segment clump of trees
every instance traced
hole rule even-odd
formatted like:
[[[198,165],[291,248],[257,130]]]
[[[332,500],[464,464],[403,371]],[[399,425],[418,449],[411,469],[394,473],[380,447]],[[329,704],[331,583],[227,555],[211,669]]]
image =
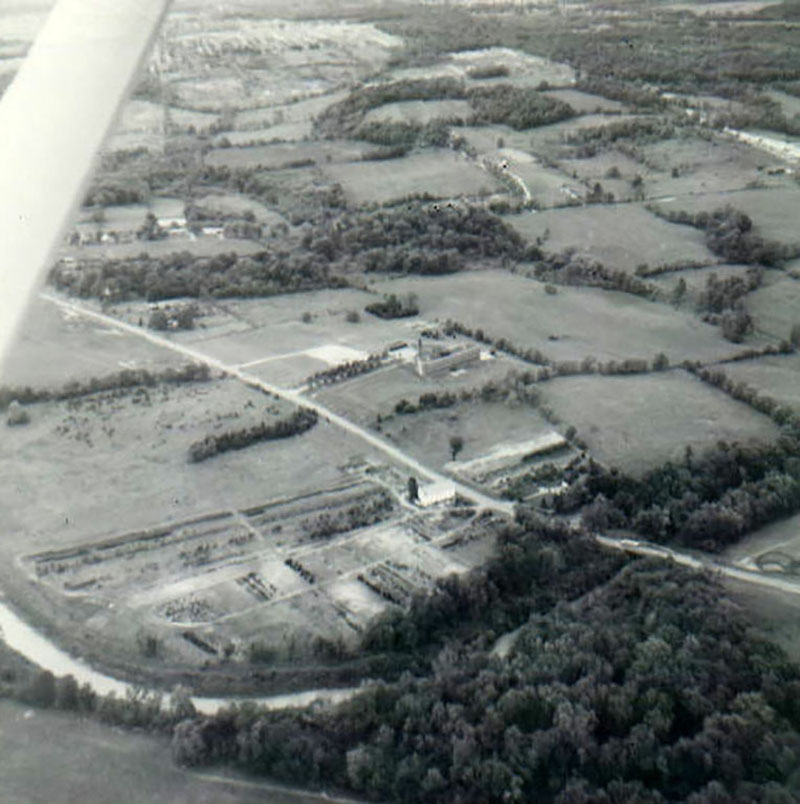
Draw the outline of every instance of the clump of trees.
[[[558,122],[574,116],[575,112],[569,104],[541,93],[533,89],[505,84],[475,87],[469,90],[466,96],[474,113],[469,123],[474,125],[493,124],[503,124],[517,130],[522,130]]]
[[[408,415],[417,413],[423,411],[448,408],[456,405],[459,399],[456,395],[446,391],[441,392],[428,392],[420,395],[417,406],[405,399],[401,399],[394,407],[394,412],[399,415]]]
[[[370,313],[384,319],[392,319],[415,316],[419,313],[419,308],[417,296],[413,293],[409,293],[404,297],[399,297],[395,294],[385,295],[381,302],[376,302],[366,306],[365,310]]]
[[[510,75],[510,69],[505,64],[490,64],[483,66],[476,66],[469,68],[466,72],[468,78],[475,80],[488,79],[506,77]]]
[[[250,427],[207,436],[203,439],[192,444],[189,449],[189,461],[194,462],[201,462],[222,453],[232,450],[242,449],[259,442],[287,438],[302,434],[316,425],[318,418],[316,411],[301,407],[289,417],[270,423],[264,422]]]
[[[200,313],[199,307],[194,303],[185,303],[167,307],[166,309],[158,308],[152,311],[148,319],[148,328],[158,331],[165,331],[171,328],[179,330],[194,330],[196,320]]]
[[[558,511],[573,510],[583,505],[583,516],[587,526],[597,530],[612,527],[630,529],[650,540],[688,546],[714,552],[733,544],[745,534],[777,519],[797,513],[800,509],[800,444],[794,436],[783,436],[776,444],[762,446],[721,443],[697,457],[689,447],[683,461],[668,462],[637,480],[612,468],[607,470],[591,462],[583,475],[555,500]]]

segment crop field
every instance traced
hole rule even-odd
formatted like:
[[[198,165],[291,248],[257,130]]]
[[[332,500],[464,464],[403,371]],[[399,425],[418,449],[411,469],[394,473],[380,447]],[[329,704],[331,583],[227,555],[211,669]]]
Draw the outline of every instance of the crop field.
[[[549,358],[555,360],[580,360],[590,355],[602,360],[635,357],[650,359],[662,350],[673,363],[688,359],[711,361],[731,355],[736,347],[723,340],[718,329],[685,312],[627,294],[590,288],[559,287],[556,295],[547,295],[543,283],[506,272],[492,270],[464,272],[448,277],[391,280],[375,287],[400,294],[417,293],[422,317],[444,321],[449,318],[528,348],[538,348]],[[490,308],[483,303],[490,293],[493,301]]]
[[[368,124],[375,121],[400,122],[412,122],[423,124],[438,120],[468,120],[472,113],[471,104],[465,100],[427,100],[425,101],[408,101],[391,103],[369,110],[364,119],[364,123]]]
[[[651,266],[692,261],[715,263],[716,259],[706,246],[703,233],[693,228],[669,223],[656,217],[641,206],[628,204],[622,206],[592,205],[511,216],[507,221],[530,241],[542,236],[546,251],[557,253],[572,247],[577,254],[600,262],[611,270],[623,270],[632,274],[640,264],[646,263]]]
[[[747,296],[747,308],[755,320],[755,325],[757,329],[781,340],[788,338],[792,328],[795,324],[800,323],[800,281],[794,278],[788,277],[760,288]]]
[[[359,161],[370,146],[358,142],[346,141],[325,141],[317,142],[265,145],[261,146],[221,148],[210,152],[205,159],[206,164],[214,166],[224,166],[232,168],[251,168],[276,169],[289,167],[294,163],[305,163],[310,160],[316,163]]]
[[[102,376],[128,368],[145,368],[155,370],[181,365],[186,361],[168,352],[163,351],[140,339],[99,324],[86,321],[62,311],[49,301],[34,299],[3,368],[0,384],[12,386],[59,387],[72,380],[84,381],[94,376]]]
[[[324,173],[331,180],[342,184],[345,194],[353,203],[382,203],[403,198],[409,195],[427,193],[438,198],[484,195],[496,189],[498,184],[493,177],[458,154],[445,149],[428,149],[424,152],[412,154],[400,160],[391,159],[385,160],[323,166]]]
[[[800,410],[800,356],[796,355],[768,356],[753,360],[735,362],[724,366],[725,373],[735,381],[745,383],[755,388],[762,394],[773,398],[781,404]]]
[[[145,801],[159,804],[253,804],[267,800],[273,804],[314,804],[324,800],[321,796],[239,778],[231,774],[210,776],[178,768],[170,759],[168,738],[128,731],[75,717],[72,713],[27,708],[9,701],[0,701],[0,776],[3,780],[3,804],[29,804],[34,801],[61,804],[69,802],[124,802]]]
[[[800,233],[797,229],[797,211],[800,206],[800,187],[787,185],[766,189],[747,189],[736,192],[715,193],[680,199],[659,201],[659,206],[666,210],[683,210],[693,213],[704,211],[710,212],[717,208],[729,205],[751,217],[758,233],[766,239],[790,245],[800,246]]]
[[[616,466],[631,473],[639,474],[668,460],[681,460],[686,446],[690,444],[695,451],[724,440],[729,442],[770,441],[778,435],[779,429],[767,417],[732,399],[681,370],[674,370],[664,373],[624,377],[595,376],[558,378],[541,386],[542,400],[558,412],[564,423],[574,425],[596,459],[608,466]]]

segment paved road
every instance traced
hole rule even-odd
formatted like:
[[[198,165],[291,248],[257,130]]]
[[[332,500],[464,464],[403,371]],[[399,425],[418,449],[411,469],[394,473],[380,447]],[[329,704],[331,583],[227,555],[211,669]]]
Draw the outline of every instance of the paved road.
[[[147,329],[133,325],[89,308],[84,305],[56,297],[47,293],[41,293],[43,298],[72,313],[98,321],[108,326],[146,340],[156,345],[173,351],[193,360],[225,372],[252,387],[315,411],[320,417],[380,451],[390,459],[405,466],[417,475],[432,482],[443,482],[453,485],[459,495],[473,502],[480,507],[491,509],[513,517],[514,503],[497,500],[424,465],[384,439],[334,412],[316,400],[304,396],[300,391],[283,388],[267,382],[238,366],[226,363],[205,353],[194,347],[180,343]]]

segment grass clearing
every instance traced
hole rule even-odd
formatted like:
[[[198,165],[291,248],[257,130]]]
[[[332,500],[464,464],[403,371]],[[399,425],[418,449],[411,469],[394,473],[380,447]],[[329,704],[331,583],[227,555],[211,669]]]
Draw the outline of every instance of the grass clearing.
[[[755,325],[757,329],[773,337],[781,340],[789,338],[792,327],[800,322],[800,281],[794,278],[787,277],[760,288],[748,295],[746,302],[748,310],[755,320]]]
[[[657,265],[694,261],[712,264],[717,260],[706,246],[703,232],[689,227],[672,224],[658,218],[638,204],[612,205],[592,205],[509,216],[506,221],[530,241],[542,237],[546,251],[557,253],[572,248],[578,256],[600,261],[609,270],[623,270],[632,274],[640,264]]]
[[[718,329],[702,322],[693,315],[625,293],[588,288],[559,287],[555,296],[547,294],[543,283],[499,270],[464,272],[446,277],[389,280],[375,287],[387,293],[417,293],[422,316],[429,320],[449,318],[529,348],[538,348],[552,360],[580,360],[590,355],[602,360],[635,357],[651,359],[662,350],[673,363],[687,359],[713,361],[732,354],[737,348],[723,339]],[[485,302],[488,297],[494,301],[489,307]]]
[[[736,362],[724,366],[725,373],[736,381],[752,385],[762,394],[773,398],[781,404],[800,410],[800,354],[781,356],[768,356],[752,360]]]
[[[667,210],[683,210],[695,214],[702,211],[710,212],[717,208],[729,205],[750,216],[759,234],[766,239],[792,245],[800,245],[800,234],[797,229],[797,211],[800,207],[800,187],[784,184],[784,186],[767,189],[746,189],[739,191],[712,193],[677,199],[659,201],[659,206]]]
[[[417,123],[423,125],[438,120],[468,120],[472,114],[472,108],[469,102],[465,100],[420,100],[390,103],[369,110],[364,118],[364,124],[380,121],[385,122]]]
[[[4,364],[0,383],[12,386],[59,387],[72,380],[84,381],[94,376],[102,376],[128,368],[144,368],[155,370],[184,364],[186,360],[177,355],[160,349],[141,339],[75,316],[42,299],[36,298],[32,302],[21,328]]]
[[[681,370],[671,372],[625,377],[607,377],[599,376],[558,378],[542,385],[540,390],[543,401],[555,410],[564,423],[574,425],[596,459],[608,466],[616,466],[629,473],[640,474],[669,460],[680,461],[688,444],[696,451],[720,441],[771,441],[779,435],[779,428],[765,416],[713,389]]]
[[[177,253],[187,252],[193,256],[208,257],[232,253],[250,255],[264,250],[264,246],[257,241],[234,238],[227,238],[207,235],[194,238],[170,237],[157,240],[137,240],[126,243],[114,243],[77,246],[63,246],[59,253],[63,257],[70,257],[80,260],[121,260],[138,257],[143,254],[155,258]]]
[[[224,166],[232,168],[278,169],[290,167],[294,163],[304,163],[310,161],[321,164],[331,162],[348,162],[360,160],[370,147],[362,143],[343,140],[338,141],[304,142],[288,144],[275,144],[262,146],[221,148],[210,152],[205,158],[206,164],[213,166]]]
[[[483,195],[498,189],[498,184],[494,178],[474,164],[465,160],[463,156],[446,149],[427,149],[424,151],[410,154],[402,159],[395,159],[323,166],[323,171],[329,180],[339,182],[349,200],[355,204],[371,203],[384,203],[404,198],[410,195],[427,193],[437,198],[447,198]]]
[[[76,715],[48,710],[33,710],[12,702],[0,701],[0,776],[3,780],[3,800],[5,804],[30,804],[35,801],[58,803],[77,802],[123,802],[146,801],[155,804],[194,804],[198,802],[214,802],[218,804],[250,804],[267,800],[275,804],[315,804],[325,798],[311,792],[296,791],[243,778],[227,772],[215,775],[191,772],[178,767],[171,761],[168,738],[127,731],[80,718]]]

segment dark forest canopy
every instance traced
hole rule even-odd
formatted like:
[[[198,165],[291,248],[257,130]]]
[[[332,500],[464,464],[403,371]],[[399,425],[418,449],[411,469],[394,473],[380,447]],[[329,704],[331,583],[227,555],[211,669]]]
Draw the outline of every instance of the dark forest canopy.
[[[569,553],[582,544],[603,565],[607,554],[589,540],[522,515],[523,525],[506,535],[501,551],[517,555],[520,573],[504,582],[528,590],[527,620],[507,658],[491,655],[487,639],[451,640],[437,654],[426,673],[376,685],[332,711],[273,713],[235,708],[211,718],[188,718],[174,730],[173,751],[177,762],[190,765],[219,761],[289,781],[334,783],[380,800],[439,802],[693,802],[790,802],[796,800],[800,759],[800,674],[779,651],[753,632],[745,616],[711,578],[652,560],[634,561],[610,557],[619,569],[608,578],[609,565],[587,585],[584,569],[568,583],[549,587],[550,605],[533,603],[545,590],[545,569],[566,579],[576,568]],[[425,604],[420,602],[415,613],[395,618],[413,629]],[[507,556],[496,561],[489,572],[514,568]],[[537,563],[541,571],[526,575]],[[484,613],[493,606],[484,598]]]

